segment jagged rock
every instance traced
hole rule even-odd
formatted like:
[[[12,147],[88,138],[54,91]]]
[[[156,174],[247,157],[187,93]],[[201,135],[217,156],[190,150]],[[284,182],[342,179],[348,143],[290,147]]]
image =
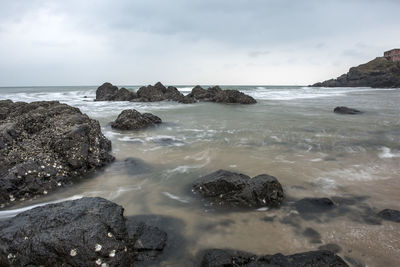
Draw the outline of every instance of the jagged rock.
[[[54,101],[34,102],[30,103],[6,101],[0,101],[0,109],[5,111],[3,118],[0,122],[0,204],[3,206],[44,194],[60,186],[71,183],[73,179],[84,176],[89,172],[100,168],[112,161],[113,157],[109,153],[111,149],[111,143],[101,132],[99,122],[89,118],[86,114],[82,114],[79,109]]]
[[[335,254],[329,251],[312,251],[290,255],[286,256],[282,254],[259,256],[245,252],[232,250],[211,249],[202,252],[203,256],[202,255],[200,266],[205,267],[239,266],[268,266],[291,267],[318,267],[322,266],[327,267],[348,267],[345,261]]]
[[[356,109],[350,108],[343,106],[339,106],[334,109],[334,113],[343,114],[350,114],[352,115],[361,113],[362,112]]]
[[[378,57],[373,60],[367,63],[360,65],[356,67],[352,67],[347,74],[342,75],[336,79],[332,79],[312,85],[314,87],[364,87],[387,88],[396,88],[400,87],[400,61],[394,62],[388,58],[382,57]]]
[[[382,218],[382,219],[389,220],[395,222],[400,222],[400,211],[391,209],[384,209],[378,213],[378,216]]]
[[[124,208],[103,198],[83,198],[78,200],[61,202],[56,204],[51,204],[31,209],[5,221],[0,222],[0,266],[7,266],[128,266],[132,266],[134,261],[151,260],[163,250],[167,237],[166,233],[155,227],[131,220],[126,221],[123,215]],[[140,257],[145,252],[153,257]]]
[[[284,197],[282,186],[275,177],[264,174],[251,178],[247,175],[235,173],[224,170],[220,170],[200,178],[195,181],[192,186],[194,192],[198,193],[205,198],[212,204],[222,206],[247,207],[278,206],[282,201]]]
[[[193,88],[191,92],[187,97],[200,101],[207,102],[228,103],[251,104],[257,103],[255,99],[243,93],[236,90],[223,90],[218,86],[210,87],[207,90],[198,85]]]
[[[136,98],[136,94],[134,92],[130,91],[125,88],[118,89],[118,87],[114,86],[110,83],[105,83],[99,87],[96,91],[96,97],[95,101],[129,101],[135,98]]]
[[[134,130],[144,128],[153,125],[158,124],[162,122],[160,118],[150,113],[145,113],[141,114],[141,113],[133,109],[129,109],[131,110],[125,110],[121,112],[115,121],[111,123],[111,127],[116,129],[125,130]]]

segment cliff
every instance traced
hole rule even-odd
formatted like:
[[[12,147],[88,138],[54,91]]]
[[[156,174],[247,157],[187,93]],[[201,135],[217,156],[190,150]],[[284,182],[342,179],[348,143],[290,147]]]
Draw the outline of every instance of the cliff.
[[[338,77],[338,78],[329,80],[311,85],[313,87],[363,87],[386,88],[393,88],[400,87],[400,61],[394,62],[384,57],[378,57],[373,60],[367,63],[354,67],[350,68],[349,72]]]

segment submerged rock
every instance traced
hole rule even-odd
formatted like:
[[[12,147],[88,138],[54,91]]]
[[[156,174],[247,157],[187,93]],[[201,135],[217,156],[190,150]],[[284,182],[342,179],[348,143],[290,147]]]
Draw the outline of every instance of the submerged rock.
[[[198,193],[212,204],[222,206],[247,207],[278,206],[282,201],[284,197],[282,186],[275,177],[264,174],[259,175],[253,178],[243,174],[240,174],[224,170],[220,170],[200,178],[195,181],[192,186],[194,192]]]
[[[161,123],[162,121],[160,118],[150,113],[144,113],[142,114],[134,109],[129,109],[131,110],[125,110],[121,112],[115,121],[111,123],[111,127],[116,129],[125,130],[134,130],[148,127],[149,126]]]
[[[294,203],[294,207],[296,208],[299,213],[320,213],[325,212],[331,210],[336,207],[335,206],[335,205],[331,199],[327,198],[304,198]]]
[[[5,221],[0,222],[0,266],[7,266],[101,266],[131,266],[135,260],[140,260],[135,256],[145,248],[148,253],[154,250],[160,253],[165,245],[167,234],[157,228],[133,221],[126,224],[123,214],[124,209],[117,204],[101,198],[83,198],[78,200],[61,202],[56,204],[51,204],[31,209]],[[139,225],[135,229],[128,225]]]
[[[395,62],[387,58],[383,57],[378,57],[373,60],[367,63],[360,65],[356,67],[352,67],[347,74],[342,75],[336,79],[332,79],[312,85],[314,87],[356,87],[395,88],[400,87],[400,61]]]
[[[72,182],[74,178],[81,177],[89,172],[100,168],[112,161],[113,157],[109,153],[111,149],[111,142],[105,138],[101,131],[99,122],[89,118],[86,114],[82,114],[79,109],[54,101],[34,102],[30,103],[6,101],[0,101],[0,110],[4,111],[0,126],[0,204],[4,206],[40,195],[46,194],[56,188]]]
[[[395,222],[399,222],[400,224],[400,211],[391,209],[384,209],[378,213],[378,216],[382,218],[382,219],[389,220]]]
[[[198,85],[193,88],[191,92],[187,97],[191,99],[194,99],[198,101],[208,102],[227,103],[251,104],[254,104],[258,102],[254,98],[239,91],[235,90],[223,90],[218,86],[210,87],[207,90]]]
[[[95,101],[129,101],[136,98],[137,97],[135,93],[124,88],[118,89],[118,87],[113,85],[112,84],[107,82],[100,86],[96,91],[96,97]]]
[[[352,115],[361,113],[362,112],[356,109],[350,108],[343,106],[339,106],[334,109],[334,113],[345,114],[350,114]]]
[[[345,261],[335,254],[329,251],[312,251],[290,255],[286,256],[282,254],[259,256],[246,252],[231,250],[211,249],[200,253],[202,254],[200,266],[205,267],[239,266],[269,266],[292,267],[318,267],[322,266],[327,267],[346,267],[348,266]]]

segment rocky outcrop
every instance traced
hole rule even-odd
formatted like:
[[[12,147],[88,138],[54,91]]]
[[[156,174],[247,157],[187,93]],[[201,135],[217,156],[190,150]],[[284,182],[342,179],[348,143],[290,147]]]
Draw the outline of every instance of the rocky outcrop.
[[[136,221],[126,222],[123,213],[124,209],[117,204],[101,198],[83,198],[81,199],[42,206],[24,212],[10,219],[0,222],[0,266],[7,266],[131,266],[144,251],[154,256],[161,252],[165,245],[167,238],[166,233],[155,227]]]
[[[109,153],[111,149],[111,142],[105,138],[101,131],[99,122],[89,118],[86,114],[82,114],[79,109],[54,101],[34,102],[30,103],[6,101],[0,101],[1,118],[0,123],[0,203],[2,207],[20,201],[40,195],[46,194],[56,188],[71,183],[73,178],[81,177],[92,171],[102,167],[114,159]]]
[[[266,174],[262,174],[252,178],[246,175],[223,170],[219,170],[215,172],[200,178],[195,181],[192,186],[193,191],[199,194],[213,205],[222,206],[245,207],[260,207],[267,206],[271,207],[278,206],[282,201],[284,197],[282,186],[275,177]]]
[[[400,211],[391,209],[384,209],[378,213],[378,216],[385,220],[389,220],[391,221],[400,223]]]
[[[223,90],[218,86],[211,87],[207,89],[204,89],[198,85],[193,88],[191,92],[186,98],[194,99],[197,101],[207,102],[228,103],[249,104],[253,104],[257,103],[255,99],[250,96],[236,90]]]
[[[111,123],[111,127],[116,129],[123,130],[135,130],[144,128],[157,124],[161,123],[162,121],[160,118],[150,113],[144,113],[142,114],[134,109],[129,109],[131,110],[125,110],[121,112],[115,121]]]
[[[281,254],[259,256],[246,252],[231,250],[211,249],[200,253],[202,254],[200,266],[203,267],[239,266],[268,266],[291,267],[318,267],[322,266],[327,267],[348,267],[345,261],[331,251],[313,251],[295,254],[286,256]]]
[[[314,84],[313,87],[363,87],[386,88],[400,88],[400,62],[394,62],[388,58],[382,57],[377,57],[377,58],[365,64],[360,65],[357,67],[352,67],[347,74],[344,74],[337,78]]]
[[[114,86],[110,83],[105,83],[99,87],[96,91],[96,97],[95,101],[130,101],[136,98],[137,97],[135,93],[124,88],[118,89],[118,87]]]
[[[180,92],[179,92],[177,88],[169,85],[167,89],[161,82],[157,82],[154,86],[150,85],[141,87],[137,92],[138,98],[133,101],[142,102],[154,102],[167,100],[180,102],[185,103],[192,103],[195,101],[188,99],[186,99],[184,95]]]
[[[350,108],[344,106],[340,106],[335,108],[334,109],[334,113],[342,114],[346,114],[353,115],[362,113],[362,112],[356,109]]]

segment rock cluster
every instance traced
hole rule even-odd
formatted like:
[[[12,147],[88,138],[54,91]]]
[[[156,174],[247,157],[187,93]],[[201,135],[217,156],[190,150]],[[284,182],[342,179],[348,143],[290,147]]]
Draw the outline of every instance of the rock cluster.
[[[71,183],[72,178],[80,177],[111,162],[113,158],[109,153],[111,149],[111,142],[105,138],[101,131],[99,122],[89,118],[86,114],[82,114],[79,109],[54,101],[48,101],[27,103],[5,100],[0,102],[0,204],[3,206],[40,195],[46,194],[50,191],[65,184]]]
[[[198,85],[193,88],[190,94],[184,96],[176,87],[172,86],[165,87],[162,83],[159,82],[154,85],[143,86],[135,93],[123,88],[119,89],[115,86],[109,83],[105,83],[96,90],[96,101],[121,101],[144,102],[154,102],[167,100],[171,101],[175,101],[186,104],[199,102],[235,103],[242,104],[253,104],[258,102],[252,97],[236,90],[223,90],[218,86],[216,86],[205,89]]]
[[[326,267],[348,267],[348,265],[338,256],[332,252],[320,250],[321,251],[313,251],[295,254],[286,256],[281,254],[259,256],[245,252],[232,250],[211,249],[203,252],[203,256],[201,260],[201,267],[237,266],[269,266],[292,267],[300,266],[317,267],[323,266]]]
[[[131,266],[135,260],[139,260],[143,252],[155,256],[162,251],[166,243],[167,237],[166,233],[155,227],[136,221],[126,221],[123,215],[123,207],[102,198],[82,198],[82,199],[43,206],[26,211],[10,219],[0,222],[0,266]]]
[[[275,177],[266,174],[262,174],[252,178],[246,175],[223,170],[219,170],[198,179],[193,183],[192,188],[194,192],[198,193],[209,201],[212,205],[240,207],[261,207],[266,206],[271,207],[278,206],[282,201],[284,197],[282,186]]]
[[[96,90],[96,97],[95,101],[130,101],[136,98],[137,98],[136,94],[133,92],[125,88],[118,89],[118,87],[114,86],[110,83],[107,82],[102,85]]]
[[[111,123],[111,127],[116,129],[123,130],[135,130],[161,123],[162,121],[160,118],[150,113],[144,113],[142,114],[134,109],[128,109],[130,110],[125,110],[121,112],[115,121]]]
[[[367,63],[360,65],[356,67],[352,67],[347,74],[342,75],[336,79],[332,79],[312,85],[314,87],[363,87],[386,88],[396,88],[400,87],[400,62],[394,62],[391,60],[384,57],[377,57],[377,58]]]

